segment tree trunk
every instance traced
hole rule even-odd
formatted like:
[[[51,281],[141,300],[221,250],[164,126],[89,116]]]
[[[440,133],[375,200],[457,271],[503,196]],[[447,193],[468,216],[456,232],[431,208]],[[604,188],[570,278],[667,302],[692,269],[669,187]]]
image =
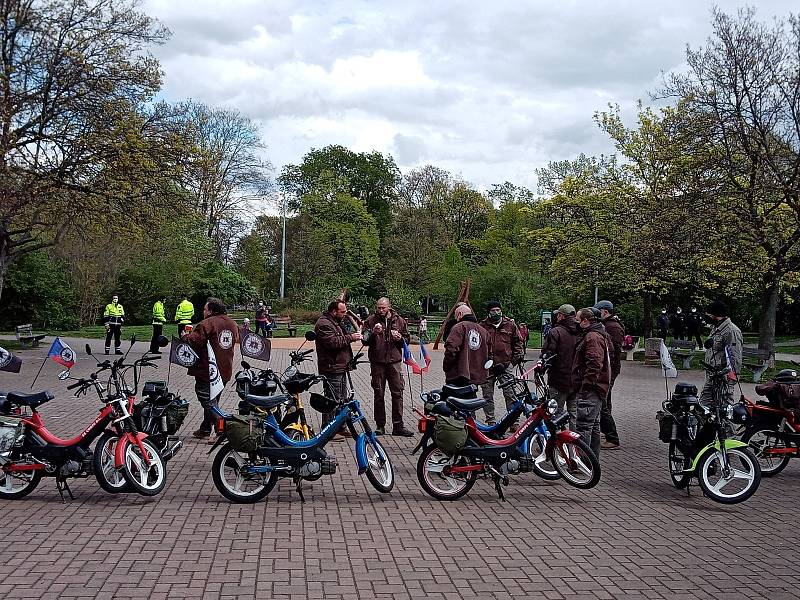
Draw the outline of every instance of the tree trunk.
[[[761,298],[759,324],[759,338],[758,345],[759,349],[768,350],[771,358],[774,358],[774,347],[776,323],[776,314],[779,295],[779,279],[773,274],[768,274],[764,277],[763,286],[764,291]]]
[[[642,324],[644,339],[647,339],[653,337],[652,332],[653,325],[652,306],[652,293],[646,290],[643,294],[643,317]]]

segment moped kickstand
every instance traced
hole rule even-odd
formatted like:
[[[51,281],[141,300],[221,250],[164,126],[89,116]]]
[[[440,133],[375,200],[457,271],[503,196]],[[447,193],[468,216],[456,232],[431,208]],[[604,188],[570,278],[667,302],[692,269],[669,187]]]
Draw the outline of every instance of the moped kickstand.
[[[299,495],[301,499],[301,503],[305,503],[305,499],[302,490],[302,483],[303,481],[302,477],[297,477],[296,480],[296,490]]]
[[[66,500],[64,496],[64,491],[66,491],[69,496],[71,500],[76,500],[65,478],[56,478],[57,489],[61,497],[62,503],[66,503]]]

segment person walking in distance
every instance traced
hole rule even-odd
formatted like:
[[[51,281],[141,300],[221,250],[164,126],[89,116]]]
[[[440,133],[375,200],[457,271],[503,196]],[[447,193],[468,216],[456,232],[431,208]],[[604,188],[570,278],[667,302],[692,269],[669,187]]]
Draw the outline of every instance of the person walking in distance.
[[[576,431],[598,457],[600,452],[600,413],[603,401],[607,396],[611,379],[609,339],[595,309],[590,307],[580,309],[576,315],[576,322],[580,329],[581,337],[576,346],[572,372],[572,388],[576,393]]]
[[[182,340],[188,343],[199,357],[194,365],[188,368],[188,375],[195,377],[195,389],[196,395],[204,411],[204,417],[199,429],[192,434],[197,438],[208,438],[215,427],[217,420],[212,409],[218,405],[222,392],[212,397],[208,346],[212,348],[219,375],[224,386],[232,377],[235,351],[240,339],[238,326],[227,314],[226,306],[220,299],[209,297],[205,303],[203,312],[204,318],[193,329],[182,336]]]
[[[362,333],[347,333],[344,328],[343,321],[347,313],[347,306],[345,302],[340,300],[331,301],[326,310],[317,321],[315,325],[318,371],[321,375],[325,375],[329,382],[336,400],[340,402],[346,401],[349,395],[347,372],[349,364],[353,357],[351,343],[362,340]],[[323,427],[334,418],[334,412],[324,413],[322,419]],[[340,440],[350,436],[349,430],[343,429],[333,438]]]
[[[414,434],[404,426],[403,415],[403,398],[404,384],[400,366],[403,350],[403,340],[408,343],[410,339],[406,321],[392,309],[389,298],[383,297],[377,300],[375,312],[366,319],[362,327],[363,341],[368,348],[371,376],[371,383],[374,393],[374,412],[377,434],[381,435],[385,434],[386,419],[385,400],[385,391],[388,382],[392,405],[392,436],[412,437]]]
[[[115,293],[112,297],[111,303],[107,304],[105,308],[103,318],[106,330],[105,353],[107,356],[110,352],[112,335],[114,339],[115,353],[119,355],[123,354],[120,349],[121,343],[121,330],[125,317],[124,307],[119,303],[119,295]]]
[[[159,339],[163,333],[163,327],[166,322],[164,303],[166,298],[163,295],[156,299],[152,309],[152,316],[153,336],[150,345],[150,353],[161,354],[159,343]]]
[[[256,333],[266,337],[268,336],[268,332],[267,325],[269,321],[268,314],[268,310],[263,301],[259,301],[258,306],[255,311]]]
[[[485,365],[488,359],[488,347],[486,341],[486,331],[478,324],[471,308],[463,303],[454,310],[454,316],[456,322],[449,331],[445,345],[445,351],[443,359],[443,368],[446,384],[455,386],[480,385],[485,383],[488,375]]]
[[[188,296],[184,294],[181,301],[176,308],[175,319],[178,325],[178,337],[182,336],[187,325],[190,325],[195,312],[193,304],[188,300]]]
[[[683,340],[685,333],[685,316],[682,312],[681,308],[677,306],[676,311],[672,316],[671,323],[673,334],[673,338],[677,340]]]
[[[670,320],[665,307],[658,316],[656,320],[660,338],[666,341],[668,333]]]
[[[692,306],[690,312],[686,317],[686,325],[687,339],[693,339],[699,348],[703,348],[702,340],[700,335],[703,325],[703,319],[696,307]]]
[[[601,444],[601,448],[611,450],[620,448],[620,442],[615,421],[612,412],[612,392],[614,384],[621,371],[621,356],[625,335],[625,328],[618,316],[614,314],[614,304],[607,300],[603,300],[594,305],[600,312],[602,322],[610,341],[609,349],[611,372],[611,378],[607,395],[601,407],[600,422],[601,433],[605,435],[605,441]]]
[[[556,399],[559,411],[566,409],[570,416],[570,429],[574,430],[576,425],[577,404],[572,384],[572,369],[578,336],[577,327],[575,321],[576,310],[571,304],[563,304],[554,312],[555,324],[543,341],[540,361],[550,357],[554,357],[547,372],[549,392],[552,398]]]
[[[523,345],[523,348],[527,348],[530,333],[527,325],[523,321],[519,325],[519,330]]]
[[[480,324],[486,332],[486,338],[489,357],[497,365],[506,365],[506,372],[513,374],[513,368],[524,359],[525,351],[519,330],[514,321],[507,317],[503,316],[500,301],[491,301],[487,303],[488,315]],[[498,375],[491,373],[482,388],[483,398],[488,402],[484,408],[487,424],[492,424],[496,422],[495,415],[494,390],[498,382]],[[516,401],[513,386],[508,386],[502,389],[507,410]],[[516,422],[509,427],[512,432],[516,430]]]

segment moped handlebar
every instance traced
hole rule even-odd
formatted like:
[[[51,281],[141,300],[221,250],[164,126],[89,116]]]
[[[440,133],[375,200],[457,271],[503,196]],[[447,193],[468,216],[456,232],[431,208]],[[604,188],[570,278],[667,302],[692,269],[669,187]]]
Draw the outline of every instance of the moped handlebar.
[[[67,386],[66,390],[70,390],[78,388],[91,383],[91,382],[81,378],[79,381],[74,384]]]

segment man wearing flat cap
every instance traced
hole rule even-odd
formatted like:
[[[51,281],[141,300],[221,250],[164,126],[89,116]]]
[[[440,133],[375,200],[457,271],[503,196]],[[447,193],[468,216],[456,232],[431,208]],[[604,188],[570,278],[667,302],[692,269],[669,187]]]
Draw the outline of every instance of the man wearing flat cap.
[[[728,307],[721,301],[717,300],[711,303],[706,310],[706,315],[713,326],[705,343],[705,362],[715,367],[722,367],[729,364],[738,377],[741,369],[743,341],[741,330],[731,321],[728,315]],[[700,398],[701,403],[707,404],[711,402],[713,395],[708,374],[706,374],[706,380]],[[726,379],[728,387],[727,393],[728,401],[733,401],[734,380]]]
[[[545,337],[542,345],[541,360],[554,356],[547,374],[551,398],[557,399],[559,411],[566,409],[570,416],[570,429],[574,430],[577,411],[576,397],[572,385],[572,368],[578,336],[575,320],[576,310],[571,304],[563,304],[554,313],[555,324]]]
[[[515,321],[503,315],[500,302],[490,300],[487,304],[488,316],[480,324],[486,331],[489,358],[493,360],[495,364],[502,364],[507,365],[507,371],[512,372],[514,366],[518,364],[524,359],[525,353],[521,335]],[[494,389],[497,382],[497,375],[490,374],[486,383],[482,386],[483,396],[487,403],[484,409],[488,425],[496,422],[495,416]],[[516,401],[513,385],[502,389],[507,409]],[[516,428],[516,423],[510,427],[512,433]]]

